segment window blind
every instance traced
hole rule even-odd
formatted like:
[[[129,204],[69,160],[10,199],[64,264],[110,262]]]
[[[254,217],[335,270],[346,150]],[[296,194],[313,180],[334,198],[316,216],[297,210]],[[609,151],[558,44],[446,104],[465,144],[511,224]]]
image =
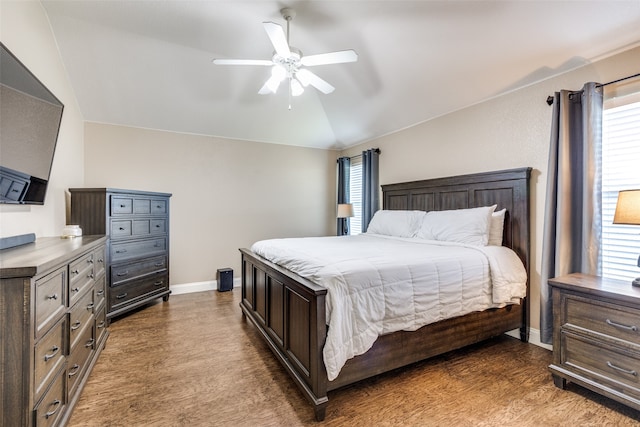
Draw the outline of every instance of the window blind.
[[[635,97],[628,97],[629,103],[621,102],[619,98],[614,102],[605,103],[603,115],[602,168],[602,211],[601,274],[605,277],[626,280],[630,280],[640,276],[640,269],[637,264],[640,253],[640,226],[612,224],[619,190],[640,189],[640,101]]]
[[[351,158],[350,177],[350,202],[353,206],[354,216],[350,218],[350,234],[352,235],[361,234],[362,230],[362,157]]]

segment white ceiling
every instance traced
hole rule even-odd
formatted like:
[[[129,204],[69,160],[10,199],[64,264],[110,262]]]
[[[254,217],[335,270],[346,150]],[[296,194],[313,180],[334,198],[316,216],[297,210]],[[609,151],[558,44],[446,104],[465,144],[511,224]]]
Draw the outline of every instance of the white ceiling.
[[[339,149],[384,135],[589,63],[595,59],[640,42],[640,0],[556,1],[352,1],[113,1],[70,1],[42,0],[85,120],[89,121],[275,143]],[[291,44],[307,55],[354,48],[360,57],[357,63],[317,66],[312,70],[337,89],[327,96],[309,87],[302,96],[294,98],[289,112],[286,90],[274,95],[256,94],[271,73],[268,67],[212,65],[213,58],[271,59],[273,49],[261,23],[267,20],[286,25],[279,12],[282,7],[294,7],[297,15],[291,24]]]

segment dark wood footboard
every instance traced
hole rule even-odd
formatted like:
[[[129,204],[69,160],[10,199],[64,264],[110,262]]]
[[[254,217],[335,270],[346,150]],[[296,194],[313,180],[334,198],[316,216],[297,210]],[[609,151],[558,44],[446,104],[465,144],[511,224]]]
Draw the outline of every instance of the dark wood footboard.
[[[325,304],[327,290],[245,249],[240,249],[242,256],[242,300],[240,304],[243,314],[251,321],[308,400],[313,404],[316,420],[324,420],[328,400],[327,392],[354,382],[484,340],[518,328],[523,341],[528,340],[528,298],[523,299],[520,304],[473,313],[427,325],[414,332],[401,331],[379,337],[367,353],[348,360],[336,380],[328,381],[322,353],[327,331]],[[497,204],[497,210],[507,208],[503,244],[513,249],[520,257],[529,273],[529,192],[528,185],[531,168],[522,168],[506,171],[492,172],[383,186],[385,209],[418,210],[439,210],[476,207]]]
[[[278,266],[255,255],[247,249],[240,249],[242,256],[242,299],[240,306],[247,318],[254,324],[277,358],[283,365],[305,396],[313,405],[317,421],[324,419],[327,400],[327,377],[322,352],[326,337],[325,289]]]

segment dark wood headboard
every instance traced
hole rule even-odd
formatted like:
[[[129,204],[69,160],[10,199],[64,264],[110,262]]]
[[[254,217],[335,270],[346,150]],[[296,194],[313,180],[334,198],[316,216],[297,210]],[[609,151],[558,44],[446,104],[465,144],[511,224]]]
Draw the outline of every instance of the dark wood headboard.
[[[416,181],[394,184],[382,185],[383,197],[383,209],[394,210],[415,210],[432,211],[479,207],[497,204],[496,210],[506,209],[503,245],[512,248],[522,260],[529,274],[530,228],[530,200],[529,183],[531,168],[514,169]]]

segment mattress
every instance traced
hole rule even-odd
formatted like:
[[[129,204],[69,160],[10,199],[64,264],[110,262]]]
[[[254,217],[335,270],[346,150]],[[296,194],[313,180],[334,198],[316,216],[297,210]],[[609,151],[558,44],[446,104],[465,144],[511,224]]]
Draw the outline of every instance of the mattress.
[[[515,252],[503,246],[473,246],[449,242],[384,236],[367,233],[353,236],[274,239],[257,242],[251,248],[253,252],[327,289],[326,306],[328,329],[323,355],[329,381],[335,379],[346,361],[355,356],[366,352],[380,335],[402,330],[413,331],[425,325],[445,319],[518,302],[526,293],[526,270]]]

